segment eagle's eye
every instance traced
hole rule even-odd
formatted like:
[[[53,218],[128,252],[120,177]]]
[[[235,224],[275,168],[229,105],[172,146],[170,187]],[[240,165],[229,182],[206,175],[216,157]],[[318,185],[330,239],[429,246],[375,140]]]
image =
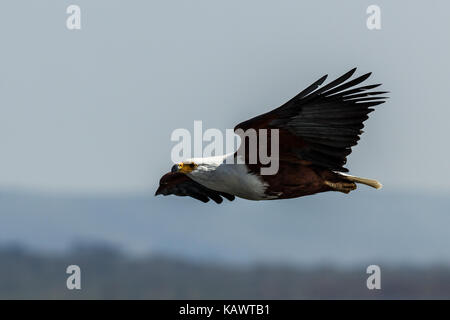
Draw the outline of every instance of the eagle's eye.
[[[183,163],[176,164],[173,169],[174,170],[176,170],[172,172],[174,172],[189,173],[196,169],[198,165],[192,162],[186,163],[181,162]]]
[[[196,169],[198,165],[192,162],[190,163],[186,163],[180,162],[182,163],[175,164],[172,166],[171,171],[172,173],[177,172],[185,173],[189,173]]]

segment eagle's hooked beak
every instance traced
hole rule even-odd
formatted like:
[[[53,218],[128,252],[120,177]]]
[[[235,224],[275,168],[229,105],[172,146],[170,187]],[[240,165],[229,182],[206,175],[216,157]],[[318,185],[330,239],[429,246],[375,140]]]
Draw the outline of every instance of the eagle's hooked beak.
[[[186,174],[191,172],[197,168],[198,166],[198,165],[192,162],[188,163],[181,162],[172,166],[171,172],[179,172],[184,173]]]

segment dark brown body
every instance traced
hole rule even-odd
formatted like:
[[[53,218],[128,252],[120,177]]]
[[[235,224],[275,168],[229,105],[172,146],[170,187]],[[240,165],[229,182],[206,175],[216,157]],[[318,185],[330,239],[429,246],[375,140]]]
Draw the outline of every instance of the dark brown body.
[[[261,175],[262,180],[269,185],[265,193],[269,196],[277,196],[277,199],[283,199],[294,198],[329,191],[341,191],[331,187],[330,182],[338,184],[343,183],[348,184],[349,182],[345,177],[339,174],[323,168],[311,165],[306,165],[289,162],[280,162],[279,170],[277,174],[273,175]],[[252,171],[251,165],[249,166],[251,171]]]

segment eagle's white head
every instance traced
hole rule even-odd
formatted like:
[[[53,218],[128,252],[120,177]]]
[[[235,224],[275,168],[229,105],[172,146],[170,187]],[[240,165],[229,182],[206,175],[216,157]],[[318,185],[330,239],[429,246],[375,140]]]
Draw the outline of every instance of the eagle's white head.
[[[208,157],[198,158],[193,158],[177,163],[173,165],[171,171],[174,172],[179,172],[193,176],[198,175],[206,174],[216,170],[220,165],[224,164],[226,159],[228,155],[221,155],[219,156]]]

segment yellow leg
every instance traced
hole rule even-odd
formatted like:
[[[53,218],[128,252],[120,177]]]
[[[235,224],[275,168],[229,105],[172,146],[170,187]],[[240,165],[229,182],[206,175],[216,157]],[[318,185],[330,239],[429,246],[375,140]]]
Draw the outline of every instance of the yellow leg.
[[[353,182],[332,182],[325,180],[325,182],[324,183],[336,191],[342,192],[347,194],[351,191],[356,189],[357,187],[355,183]]]

